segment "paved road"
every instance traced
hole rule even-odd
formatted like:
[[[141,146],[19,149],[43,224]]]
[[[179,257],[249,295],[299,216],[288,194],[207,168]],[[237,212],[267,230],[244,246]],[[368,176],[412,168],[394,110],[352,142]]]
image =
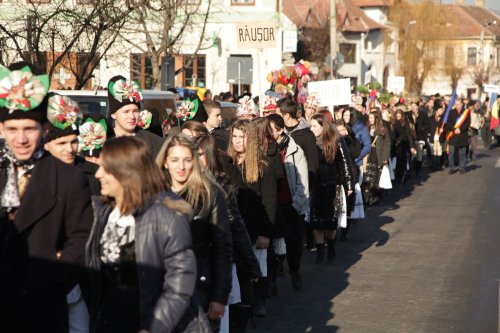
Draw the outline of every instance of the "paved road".
[[[411,179],[409,186],[398,188],[379,206],[367,209],[368,218],[354,225],[349,242],[338,243],[336,263],[329,265],[313,265],[314,253],[306,252],[303,261],[304,288],[299,291],[292,290],[287,276],[279,278],[280,296],[268,299],[268,318],[256,318],[254,332],[345,332],[349,333],[428,332],[499,332],[500,224],[500,148],[489,152],[483,152],[475,165],[469,166],[466,175],[448,175],[447,171],[429,174],[420,187]]]

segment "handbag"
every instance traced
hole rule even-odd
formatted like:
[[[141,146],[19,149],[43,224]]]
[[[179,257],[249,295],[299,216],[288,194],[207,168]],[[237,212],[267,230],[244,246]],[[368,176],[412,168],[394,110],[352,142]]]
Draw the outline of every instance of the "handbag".
[[[380,170],[376,151],[375,146],[378,136],[374,140],[372,144],[372,148],[369,154],[367,159],[364,179],[365,182],[373,187],[378,187],[378,185],[380,174]]]

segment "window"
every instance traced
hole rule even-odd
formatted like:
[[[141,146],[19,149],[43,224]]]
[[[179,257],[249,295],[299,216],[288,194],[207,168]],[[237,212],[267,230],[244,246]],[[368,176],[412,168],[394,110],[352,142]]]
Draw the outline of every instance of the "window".
[[[231,0],[231,5],[242,6],[251,6],[255,5],[255,0]]]
[[[206,60],[205,55],[196,55],[192,60],[190,55],[186,55],[182,56],[178,56],[182,61],[182,65],[183,71],[179,78],[181,80],[176,80],[176,85],[184,87],[188,86],[205,87],[206,85]],[[176,67],[176,72],[178,69]]]
[[[468,47],[467,64],[467,65],[472,66],[476,65],[477,61],[477,49],[474,47],[470,47],[469,49]]]
[[[455,61],[454,56],[455,58],[454,52],[454,48],[452,47],[445,47],[445,55],[444,53],[445,58],[444,61],[446,66],[448,67],[452,67],[455,65]]]
[[[356,44],[348,43],[340,43],[339,48],[340,52],[342,55],[344,59],[344,63],[348,64],[352,64],[356,62]]]
[[[131,71],[130,75],[131,79],[138,82],[142,89],[153,89],[153,70],[151,60],[151,58],[145,54],[138,53],[140,54],[131,54],[130,58],[131,62]]]

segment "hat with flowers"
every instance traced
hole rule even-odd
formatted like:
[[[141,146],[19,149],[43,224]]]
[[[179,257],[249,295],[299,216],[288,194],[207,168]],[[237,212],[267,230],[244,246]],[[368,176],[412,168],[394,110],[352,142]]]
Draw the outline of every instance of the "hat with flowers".
[[[10,119],[32,119],[41,123],[45,123],[47,119],[47,95],[50,83],[48,75],[44,74],[32,64],[25,62],[19,62],[10,65],[8,68],[0,65],[0,123]]]

